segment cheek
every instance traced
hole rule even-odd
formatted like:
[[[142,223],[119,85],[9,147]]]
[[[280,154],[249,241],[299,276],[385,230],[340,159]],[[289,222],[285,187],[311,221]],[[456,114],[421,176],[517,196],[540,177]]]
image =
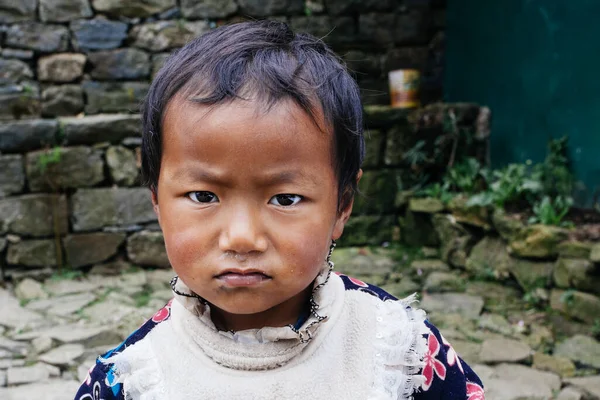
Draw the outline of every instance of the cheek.
[[[201,234],[196,230],[189,229],[185,230],[179,230],[172,232],[164,229],[165,246],[167,251],[167,254],[173,268],[176,270],[180,268],[188,268],[194,264],[198,259],[204,257],[206,250],[202,245],[205,244],[205,240]]]

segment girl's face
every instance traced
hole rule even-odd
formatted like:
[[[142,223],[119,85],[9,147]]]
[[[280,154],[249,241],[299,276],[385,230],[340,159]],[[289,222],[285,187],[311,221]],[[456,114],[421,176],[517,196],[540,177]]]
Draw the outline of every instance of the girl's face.
[[[332,239],[340,238],[352,206],[337,212],[337,179],[333,166],[332,135],[319,129],[308,115],[292,102],[281,102],[266,113],[257,109],[258,103],[245,101],[210,107],[176,99],[168,107],[164,120],[161,168],[156,195],[153,200],[165,240],[168,257],[175,271],[192,290],[210,303],[214,322],[221,329],[238,330],[295,323],[310,294],[311,283],[322,268]]]

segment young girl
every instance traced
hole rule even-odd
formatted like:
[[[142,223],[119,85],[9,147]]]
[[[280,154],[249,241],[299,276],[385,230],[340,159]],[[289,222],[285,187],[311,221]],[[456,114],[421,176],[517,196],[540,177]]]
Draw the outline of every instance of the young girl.
[[[98,359],[75,399],[201,399],[483,399],[482,383],[435,328],[425,320],[425,312],[409,307],[413,299],[398,300],[376,287],[332,271],[331,253],[350,215],[364,151],[362,113],[357,86],[334,53],[319,40],[306,34],[295,34],[282,22],[249,22],[218,28],[186,45],[168,60],[154,80],[144,105],[142,171],[150,189],[171,265],[178,275],[171,281],[175,298],[121,344]]]

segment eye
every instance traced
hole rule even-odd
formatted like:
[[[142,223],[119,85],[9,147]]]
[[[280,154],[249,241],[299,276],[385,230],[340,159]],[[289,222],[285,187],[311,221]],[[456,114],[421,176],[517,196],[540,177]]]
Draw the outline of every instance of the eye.
[[[207,191],[194,191],[196,192],[191,192],[186,195],[194,202],[199,203],[213,203],[218,202],[218,198],[214,193]]]
[[[274,196],[269,200],[269,204],[273,204],[274,205],[287,207],[295,205],[303,199],[302,196],[293,194],[279,194]]]

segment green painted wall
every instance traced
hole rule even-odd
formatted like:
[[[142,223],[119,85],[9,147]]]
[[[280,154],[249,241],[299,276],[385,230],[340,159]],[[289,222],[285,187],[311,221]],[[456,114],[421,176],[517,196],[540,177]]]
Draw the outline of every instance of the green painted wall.
[[[590,206],[595,194],[600,193],[600,22],[600,0],[449,0],[447,14],[447,61],[445,83],[445,96],[447,101],[472,101],[490,106],[493,114],[492,131],[492,161],[495,166],[528,160],[539,161],[544,157],[548,139],[568,135],[570,139],[570,155],[576,175],[586,187],[576,193],[577,203]]]

